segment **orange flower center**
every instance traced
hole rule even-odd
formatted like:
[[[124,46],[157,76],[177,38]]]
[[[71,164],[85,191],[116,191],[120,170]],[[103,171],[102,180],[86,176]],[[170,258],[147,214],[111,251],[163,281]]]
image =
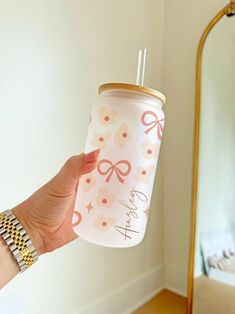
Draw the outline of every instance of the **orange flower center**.
[[[127,133],[125,131],[123,134],[122,132],[122,135],[125,139],[127,137]]]
[[[104,227],[107,226],[107,222],[103,222],[102,224]]]
[[[89,184],[91,181],[90,177],[89,179],[88,177],[86,180],[86,184],[87,182]]]
[[[105,121],[109,121],[110,117],[109,119],[109,116],[105,116],[104,119]]]
[[[103,137],[99,137],[99,141],[102,142],[104,141],[104,138]]]
[[[142,170],[141,174],[144,175],[146,175],[147,172],[144,170]]]
[[[105,199],[102,199],[102,203],[105,204],[107,203],[107,199],[103,198]]]

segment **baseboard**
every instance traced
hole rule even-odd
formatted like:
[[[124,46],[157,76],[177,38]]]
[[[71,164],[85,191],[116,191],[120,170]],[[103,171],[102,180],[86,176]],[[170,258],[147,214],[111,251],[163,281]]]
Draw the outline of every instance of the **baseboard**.
[[[185,298],[187,298],[187,292],[185,290],[181,290],[169,285],[165,285],[165,289],[170,291],[176,294]]]
[[[130,314],[137,310],[138,309],[149,301],[165,289],[165,287],[163,286],[161,286],[159,287],[150,293],[146,295],[141,299],[129,308],[124,314]]]
[[[165,266],[165,288],[175,293],[184,297],[187,297],[187,286],[188,274],[187,270],[176,267],[173,265],[168,264],[168,265]]]
[[[130,314],[137,309],[147,302],[157,294],[164,289],[164,282],[163,284],[164,277],[163,266],[158,266],[153,269],[141,275],[133,280],[128,282],[117,289],[116,289],[97,300],[85,308],[84,308],[75,314]]]

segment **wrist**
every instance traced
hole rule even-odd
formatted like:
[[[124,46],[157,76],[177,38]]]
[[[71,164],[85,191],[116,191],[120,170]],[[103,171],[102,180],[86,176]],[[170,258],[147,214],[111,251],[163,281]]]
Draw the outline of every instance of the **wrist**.
[[[31,209],[28,200],[27,200],[11,209],[13,210],[12,211],[15,215],[29,236],[37,252],[38,256],[44,253],[44,242],[42,237],[40,234],[39,230],[34,226],[32,222],[32,218],[30,216]]]

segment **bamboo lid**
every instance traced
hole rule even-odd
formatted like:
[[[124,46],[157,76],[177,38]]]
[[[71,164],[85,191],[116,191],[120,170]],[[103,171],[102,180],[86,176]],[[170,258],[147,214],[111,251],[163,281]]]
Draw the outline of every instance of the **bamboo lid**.
[[[108,84],[104,84],[99,87],[99,94],[100,94],[106,91],[118,90],[127,91],[131,91],[135,92],[152,96],[156,98],[162,102],[163,104],[164,105],[166,101],[166,97],[160,92],[154,89],[143,86],[136,85],[132,84],[120,83],[106,83]]]

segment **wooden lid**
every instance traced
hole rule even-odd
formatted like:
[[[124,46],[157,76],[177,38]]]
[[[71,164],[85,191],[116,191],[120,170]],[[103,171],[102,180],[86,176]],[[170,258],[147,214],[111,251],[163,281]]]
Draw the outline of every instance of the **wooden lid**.
[[[132,84],[120,83],[106,83],[108,84],[104,84],[99,87],[99,94],[100,94],[106,91],[118,90],[127,91],[131,91],[143,94],[152,96],[156,98],[162,102],[164,105],[166,101],[166,97],[160,92],[154,89],[142,86]]]

